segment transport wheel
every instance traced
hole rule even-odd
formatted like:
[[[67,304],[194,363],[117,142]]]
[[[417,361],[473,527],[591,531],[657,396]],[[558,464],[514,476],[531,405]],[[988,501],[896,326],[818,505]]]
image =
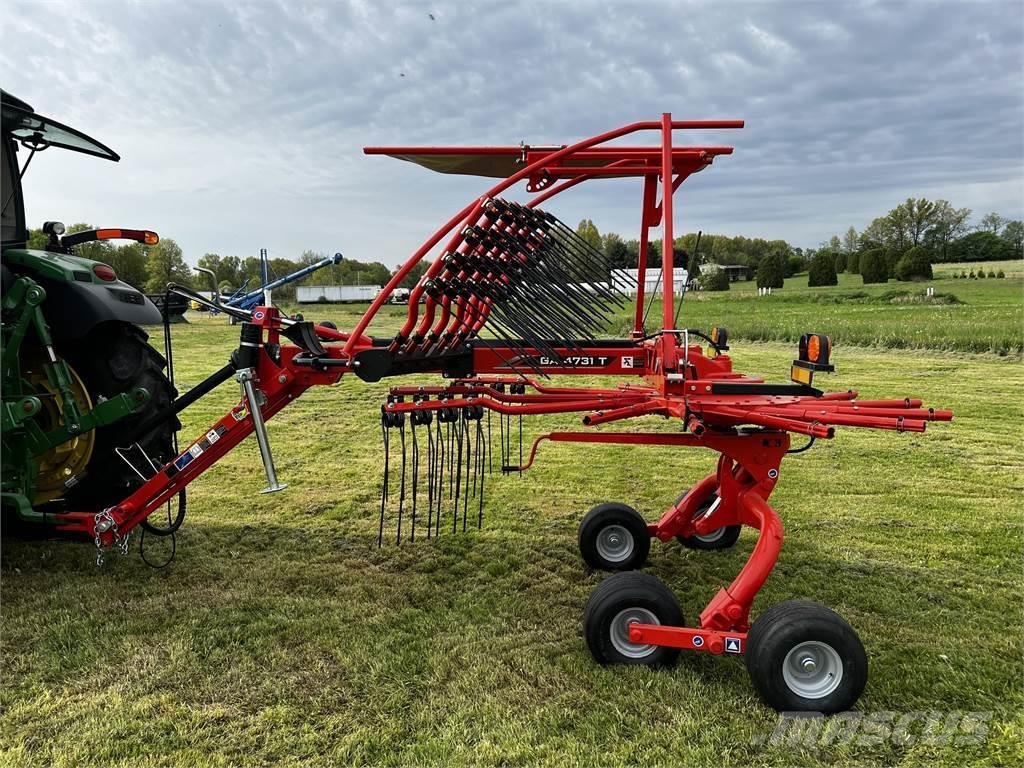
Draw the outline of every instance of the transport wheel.
[[[337,325],[332,321],[326,320],[319,323],[320,326],[328,328],[332,330],[337,330]]]
[[[166,360],[147,343],[148,336],[140,327],[119,322],[103,324],[75,343],[59,346],[57,351],[74,369],[84,383],[92,402],[143,387],[150,393],[150,399],[141,411],[95,431],[95,442],[82,479],[66,496],[70,508],[81,510],[99,510],[120,502],[143,483],[131,467],[115,453],[115,448],[129,446],[128,437],[141,420],[170,404],[177,394],[164,373]],[[156,466],[160,467],[174,457],[173,433],[181,426],[176,417],[136,440]],[[133,455],[146,475],[153,474],[136,450]]]
[[[684,626],[684,618],[674,594],[656,577],[640,572],[630,572],[610,575],[593,591],[586,606],[584,616],[584,629],[587,645],[595,660],[601,664],[641,664],[655,667],[671,665],[679,655],[680,649],[629,642],[629,626],[634,623],[659,624],[670,626]]]
[[[632,570],[642,566],[649,552],[650,538],[645,521],[637,511],[625,504],[610,502],[594,506],[579,524],[578,542],[581,555],[588,566],[597,570],[618,571]]]
[[[811,601],[798,600],[785,602],[770,608],[755,621],[747,638],[746,659],[747,668],[756,689],[766,703],[777,711],[813,711],[828,714],[845,711],[854,705],[864,689],[867,678],[867,657],[863,646],[854,629],[840,616],[826,607]]]
[[[677,536],[677,540],[685,547],[698,550],[717,550],[730,548],[735,544],[739,537],[742,528],[740,524],[721,527],[703,535]],[[693,519],[695,520],[704,514],[715,500],[717,496],[713,494],[694,511]],[[677,504],[685,497],[681,496],[676,502]]]

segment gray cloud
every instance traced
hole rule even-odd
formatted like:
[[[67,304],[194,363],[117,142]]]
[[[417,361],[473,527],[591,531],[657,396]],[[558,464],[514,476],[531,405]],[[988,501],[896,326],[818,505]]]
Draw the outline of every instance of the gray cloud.
[[[0,83],[42,111],[92,133],[123,154],[118,167],[87,158],[42,156],[27,176],[30,221],[47,218],[153,228],[177,239],[192,262],[206,251],[250,255],[263,246],[290,257],[309,247],[396,264],[488,182],[479,179],[438,176],[411,165],[360,153],[366,144],[562,143],[669,110],[678,118],[745,118],[745,131],[698,133],[685,141],[736,145],[736,153],[685,183],[678,197],[677,228],[780,237],[811,246],[852,224],[859,227],[910,194],[943,197],[958,205],[1020,217],[1024,208],[1024,12],[1020,3],[508,3],[282,3],[8,3],[0,52]],[[570,222],[591,215],[601,229],[636,235],[639,181],[587,184],[550,206]]]

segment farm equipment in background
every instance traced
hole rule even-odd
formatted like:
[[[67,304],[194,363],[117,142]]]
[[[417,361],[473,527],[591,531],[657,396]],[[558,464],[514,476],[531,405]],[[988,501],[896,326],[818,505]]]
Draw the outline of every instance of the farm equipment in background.
[[[262,281],[260,287],[246,292],[247,283],[243,284],[239,290],[228,296],[221,295],[219,303],[224,306],[245,310],[250,310],[259,305],[268,305],[272,303],[270,298],[272,290],[305,278],[325,267],[336,265],[342,262],[344,256],[340,253],[336,253],[331,257],[326,257],[318,261],[303,267],[279,278],[271,278],[268,258],[265,248],[260,254]]]
[[[766,702],[779,710],[841,711],[857,701],[867,678],[866,652],[853,629],[837,614],[809,600],[782,603],[750,622],[750,606],[781,553],[782,523],[767,501],[779,481],[781,460],[846,426],[921,432],[929,421],[949,421],[953,415],[909,399],[859,401],[855,392],[827,394],[813,386],[815,373],[832,371],[830,339],[814,332],[803,337],[787,383],[777,384],[733,371],[726,329],[701,330],[678,326],[673,281],[673,194],[683,181],[734,150],[726,146],[675,146],[674,130],[742,128],[742,121],[675,121],[666,113],[660,120],[636,123],[566,146],[464,147],[375,147],[366,153],[391,155],[438,171],[498,178],[496,185],[455,214],[403,264],[351,331],[289,319],[268,305],[246,310],[222,305],[179,285],[170,290],[241,320],[239,346],[222,368],[174,402],[149,408],[137,434],[175,423],[177,414],[223,382],[235,379],[243,392],[239,403],[171,460],[155,460],[143,483],[112,506],[70,508],[50,517],[59,530],[89,535],[99,549],[127,546],[127,536],[248,435],[255,433],[268,480],[264,492],[281,491],[264,422],[313,386],[336,384],[346,373],[368,382],[412,374],[442,374],[438,384],[393,386],[380,410],[385,456],[379,539],[392,519],[397,543],[421,530],[428,537],[482,523],[484,480],[493,467],[491,415],[497,415],[501,472],[523,472],[532,465],[542,441],[705,448],[718,454],[717,466],[651,524],[625,503],[603,503],[584,516],[579,531],[580,554],[592,568],[616,571],[595,589],[585,610],[585,642],[598,663],[665,665],[681,651],[745,655],[752,682]],[[611,281],[603,257],[540,204],[586,180],[639,177],[642,182],[639,255],[633,330],[627,338],[602,338],[602,329],[627,299]],[[653,537],[703,550],[731,546],[744,524],[760,531],[753,552],[736,579],[713,598],[689,627],[671,590],[652,576],[640,573]],[[397,335],[368,336],[371,323],[415,266],[433,252],[436,256],[409,295],[407,317]],[[660,276],[663,305],[656,327],[646,326],[645,292],[650,229],[662,227]],[[523,416],[580,413],[585,430],[542,433],[523,457]],[[595,427],[650,416],[671,419],[679,431],[602,431]],[[546,380],[552,375],[624,378],[619,386],[555,386]],[[524,205],[502,196],[520,181],[534,197]],[[654,133],[658,141],[646,146],[614,143],[635,133]],[[391,466],[390,447],[397,442],[402,454],[398,468]],[[808,445],[791,449],[790,433],[807,436]]]

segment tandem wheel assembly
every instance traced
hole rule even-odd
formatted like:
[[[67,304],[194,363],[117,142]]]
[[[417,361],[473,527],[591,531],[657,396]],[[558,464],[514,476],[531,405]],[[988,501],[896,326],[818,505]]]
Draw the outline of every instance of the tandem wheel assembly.
[[[676,662],[681,648],[714,653],[744,653],[749,677],[763,701],[778,711],[805,711],[829,714],[849,710],[861,695],[867,681],[867,660],[865,650],[854,629],[837,613],[813,601],[795,600],[775,605],[758,617],[748,633],[685,628],[681,609],[672,591],[656,577],[640,572],[617,573],[606,578],[592,593],[584,612],[584,636],[593,658],[602,665],[619,664],[665,667]],[[636,630],[643,628],[646,635],[662,630],[655,643],[636,637]]]

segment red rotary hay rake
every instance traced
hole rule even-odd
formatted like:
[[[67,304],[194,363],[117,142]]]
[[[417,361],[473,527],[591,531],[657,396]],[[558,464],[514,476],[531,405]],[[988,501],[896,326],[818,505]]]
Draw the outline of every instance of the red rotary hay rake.
[[[677,327],[673,275],[673,193],[685,179],[733,150],[726,146],[674,146],[673,130],[741,128],[742,121],[673,121],[668,113],[659,121],[641,122],[562,147],[368,148],[367,153],[392,155],[439,171],[497,177],[501,181],[450,219],[403,265],[351,332],[288,319],[270,306],[247,312],[225,309],[243,320],[240,345],[229,364],[140,427],[139,432],[177,413],[230,377],[242,383],[240,403],[121,503],[107,510],[62,514],[61,528],[88,534],[100,548],[126,544],[128,534],[249,434],[256,433],[272,492],[279,489],[263,422],[312,386],[334,384],[347,372],[367,381],[414,373],[441,373],[446,379],[435,386],[393,387],[382,409],[381,426],[388,450],[397,431],[402,448],[400,487],[394,492],[386,459],[379,534],[384,538],[386,517],[396,519],[396,542],[423,530],[428,537],[482,520],[484,475],[493,467],[491,414],[497,415],[502,471],[523,471],[533,463],[541,440],[708,448],[719,454],[717,466],[651,525],[626,504],[601,504],[583,518],[578,537],[583,559],[594,568],[616,571],[596,588],[585,610],[585,640],[598,662],[661,665],[673,661],[682,648],[715,654],[745,654],[753,683],[769,705],[782,710],[840,711],[855,703],[867,679],[866,653],[852,628],[834,612],[809,601],[789,601],[765,611],[751,627],[750,606],[780,556],[782,522],[768,503],[793,434],[828,440],[840,426],[922,432],[928,421],[953,418],[912,399],[858,401],[856,392],[825,394],[812,386],[814,372],[830,370],[831,341],[818,333],[804,336],[787,384],[774,384],[732,371],[724,328],[703,332]],[[538,205],[587,179],[643,177],[635,324],[629,339],[596,338],[613,311],[626,303],[600,254]],[[720,590],[689,627],[667,586],[640,572],[653,537],[703,550],[731,547],[744,524],[760,531],[752,555],[732,584]],[[537,438],[524,461],[522,449],[522,416],[580,412],[587,427],[654,415],[676,420],[679,432],[556,431]],[[381,339],[366,335],[371,322],[405,275],[446,241],[410,295],[407,320],[395,336]],[[660,278],[663,306],[659,329],[645,327],[649,230],[659,224],[663,230]],[[542,380],[554,374],[629,378],[617,387],[554,387]],[[525,205],[500,197],[521,180],[535,197]],[[612,142],[643,131],[658,135],[653,145],[631,146]],[[519,455],[513,462],[513,419],[517,419]],[[175,286],[193,301],[204,297]]]

